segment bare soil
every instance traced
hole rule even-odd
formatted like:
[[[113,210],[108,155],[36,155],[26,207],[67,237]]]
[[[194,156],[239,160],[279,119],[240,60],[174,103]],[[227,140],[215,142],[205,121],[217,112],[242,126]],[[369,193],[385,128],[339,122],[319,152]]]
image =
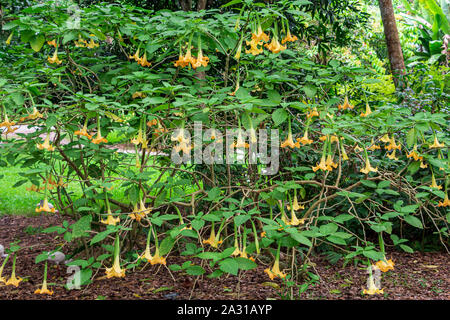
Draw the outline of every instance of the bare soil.
[[[54,250],[56,243],[55,234],[44,234],[35,231],[61,223],[61,217],[53,215],[43,215],[36,217],[10,216],[0,216],[0,243],[7,247],[11,242],[19,240],[22,248],[17,259],[16,274],[24,279],[18,288],[0,284],[0,300],[11,300],[50,299],[54,300],[131,299],[194,299],[221,300],[234,299],[251,300],[280,299],[278,286],[283,286],[280,280],[271,281],[264,272],[265,266],[257,259],[258,268],[241,274],[240,280],[234,276],[222,277],[218,279],[210,279],[205,276],[199,278],[176,272],[171,272],[164,266],[146,266],[133,272],[128,271],[125,278],[100,279],[104,274],[100,270],[92,284],[79,290],[66,290],[63,286],[68,276],[65,265],[49,265],[48,280],[54,293],[52,296],[34,294],[35,290],[41,287],[43,276],[43,264],[35,264],[35,257],[44,251]],[[332,266],[323,256],[311,257],[312,265],[308,271],[314,272],[320,276],[320,281],[301,295],[300,299],[330,299],[334,300],[365,299],[384,299],[450,300],[450,255],[444,252],[409,253],[399,252],[392,252],[387,255],[395,261],[395,270],[382,274],[382,285],[385,295],[363,296],[362,291],[366,286],[367,276],[366,269],[361,265],[348,265],[343,267],[341,260]],[[167,259],[167,265],[176,263],[181,264],[186,259],[170,255]],[[10,276],[12,263],[8,262],[2,276]]]

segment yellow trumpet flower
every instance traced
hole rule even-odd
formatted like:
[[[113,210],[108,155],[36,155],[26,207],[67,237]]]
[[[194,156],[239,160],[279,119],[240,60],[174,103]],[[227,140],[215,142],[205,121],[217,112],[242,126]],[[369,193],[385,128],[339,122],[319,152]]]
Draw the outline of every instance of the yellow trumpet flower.
[[[290,30],[291,29],[287,28],[287,34],[285,38],[283,39],[282,40],[282,44],[284,44],[289,41],[290,42],[294,42],[298,40],[297,36],[293,35],[293,36],[291,35]]]
[[[421,160],[423,160],[423,157],[418,155],[417,150],[417,145],[414,145],[414,146],[413,150],[409,153],[407,154],[407,158],[412,158],[416,161]]]
[[[45,197],[43,202],[41,202],[37,208],[36,207],[35,212],[39,213],[40,212],[44,212],[55,213],[55,209],[54,207],[50,208],[47,198],[48,197]]]
[[[142,66],[145,67],[149,67],[151,66],[151,62],[148,61],[147,58],[146,52],[145,51],[143,57],[137,60],[137,63]]]
[[[50,151],[54,151],[55,149],[55,147],[50,144],[50,134],[47,134],[46,139],[45,137],[44,143],[40,144],[38,142],[37,147],[40,150],[46,149],[44,150]]]
[[[236,144],[234,141],[230,146],[230,148],[249,148],[249,144],[245,142],[245,141],[242,136],[242,130],[239,129],[237,141]]]
[[[15,253],[13,260],[12,272],[11,276],[5,283],[6,286],[11,285],[18,287],[18,286],[23,279],[19,277],[16,277],[15,268],[16,270],[16,255]]]
[[[121,269],[120,262],[120,249],[119,238],[117,235],[115,242],[114,259],[113,266],[110,268],[106,268],[106,276],[108,279],[114,277],[125,277],[125,269]]]
[[[284,148],[289,147],[293,149],[298,148],[300,148],[300,143],[298,141],[294,143],[292,133],[290,132],[289,131],[288,136],[284,142],[283,143],[282,141],[281,148]]]
[[[252,33],[252,41],[258,42],[262,41],[267,42],[269,41],[269,37],[262,29],[260,25],[258,25],[258,28],[257,33]]]
[[[363,292],[363,294],[373,295],[376,294],[381,294],[385,293],[382,291],[385,289],[380,289],[376,286],[372,275],[371,276],[370,274],[369,279],[368,289],[364,289]]]
[[[370,163],[368,156],[366,159],[366,163],[365,168],[363,168],[359,171],[366,174],[369,174],[369,172],[377,172],[378,170],[378,168],[373,168]]]
[[[192,67],[194,69],[201,66],[205,67],[207,66],[209,62],[209,58],[207,56],[203,56],[203,53],[201,48],[200,47],[199,52],[197,58],[193,60]]]
[[[287,277],[285,276],[287,275],[280,271],[279,264],[279,258],[277,255],[277,257],[271,270],[268,268],[263,271],[269,276],[269,277],[272,281],[275,277],[283,278]]]
[[[443,144],[439,143],[439,142],[436,135],[434,137],[434,141],[432,145],[429,146],[430,149],[437,148],[441,148],[445,147],[445,144],[441,143]]]
[[[372,112],[370,107],[368,103],[366,103],[366,108],[365,112],[360,114],[361,117],[365,117],[369,116]]]
[[[281,45],[276,37],[273,37],[271,42],[272,43],[268,44],[263,45],[273,53],[278,53],[287,49],[286,45]]]
[[[9,46],[13,37],[14,32],[11,32],[11,33],[8,37],[5,43]]]
[[[80,130],[75,131],[73,135],[84,136],[91,140],[92,139],[92,135],[90,135],[87,131],[87,124],[86,121],[82,129]]]
[[[387,154],[387,158],[391,159],[392,160],[399,160],[396,156],[396,149],[394,149],[391,154]]]
[[[315,172],[319,170],[319,169],[324,171],[328,170],[328,167],[326,163],[326,159],[325,155],[322,155],[320,162],[321,163],[318,163],[316,167],[312,167],[313,172]]]
[[[432,175],[432,184],[429,186],[432,188],[438,188],[436,189],[441,190],[442,188],[442,186],[439,186],[436,181],[434,174],[433,172]]]
[[[218,248],[219,244],[220,244],[224,241],[220,240],[219,241],[219,236],[216,237],[214,228],[214,224],[213,222],[211,229],[210,237],[206,240],[203,240],[204,245],[205,244],[208,244],[213,247],[216,248]]]
[[[44,276],[43,283],[41,289],[37,289],[34,293],[35,294],[44,294],[53,295],[54,292],[48,289],[47,286],[47,262],[45,263]]]
[[[92,138],[92,143],[97,144],[103,143],[107,143],[108,141],[107,139],[101,136],[101,131],[99,130],[97,131],[97,135],[93,140]]]
[[[450,201],[448,197],[448,193],[446,191],[445,197],[443,202],[439,202],[438,205],[438,207],[445,207],[450,206]]]
[[[353,109],[354,107],[354,106],[350,104],[347,96],[345,96],[344,103],[342,105],[338,105],[338,109],[340,110]]]
[[[258,55],[263,52],[263,48],[258,48],[259,45],[261,45],[263,44],[258,41],[252,40],[250,41],[246,41],[247,46],[250,46],[250,49],[246,49],[245,53],[249,54],[249,53],[255,56]]]
[[[297,138],[297,142],[301,143],[303,145],[308,145],[313,143],[313,140],[309,139],[308,136],[308,130],[306,130],[303,137],[301,138]]]
[[[59,59],[57,53],[58,52],[57,48],[56,48],[52,57],[48,57],[48,62],[52,64],[56,64],[60,65],[62,62],[63,61]]]
[[[376,263],[375,265],[383,272],[386,272],[390,270],[394,270],[394,263],[391,259],[387,260],[385,257],[384,259],[377,262]]]

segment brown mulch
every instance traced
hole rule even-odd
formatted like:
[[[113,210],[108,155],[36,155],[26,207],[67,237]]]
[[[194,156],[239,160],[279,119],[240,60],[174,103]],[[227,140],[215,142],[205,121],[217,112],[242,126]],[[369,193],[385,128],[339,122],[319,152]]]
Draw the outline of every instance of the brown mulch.
[[[21,250],[17,259],[16,274],[25,279],[17,288],[0,284],[0,299],[78,299],[82,300],[101,299],[201,299],[213,300],[234,299],[250,300],[280,299],[277,289],[269,285],[271,281],[263,271],[267,266],[261,265],[255,270],[244,272],[240,280],[234,276],[222,277],[218,279],[210,279],[205,276],[199,278],[176,272],[171,272],[163,266],[147,266],[143,269],[139,268],[134,272],[128,271],[126,277],[121,279],[106,279],[96,280],[90,285],[79,290],[66,290],[63,286],[68,276],[65,265],[58,266],[49,264],[48,281],[54,291],[54,296],[35,295],[34,291],[40,287],[43,277],[43,264],[35,264],[35,257],[44,251],[54,250],[56,234],[42,234],[31,228],[44,228],[62,223],[61,217],[53,215],[49,216],[42,215],[37,217],[7,216],[0,217],[0,243],[6,247],[15,240],[20,240]],[[311,257],[312,265],[308,270],[320,275],[320,281],[299,297],[303,299],[391,299],[450,300],[450,255],[444,252],[409,253],[393,252],[387,255],[395,261],[395,270],[382,274],[382,284],[385,294],[372,296],[361,295],[362,289],[366,287],[367,275],[366,269],[361,265],[352,265],[342,266],[342,260],[332,266],[323,256]],[[186,258],[171,256],[167,257],[167,265],[184,263]],[[2,276],[9,276],[12,264],[8,262]],[[95,278],[103,276],[102,271]],[[281,281],[273,281],[279,285]]]

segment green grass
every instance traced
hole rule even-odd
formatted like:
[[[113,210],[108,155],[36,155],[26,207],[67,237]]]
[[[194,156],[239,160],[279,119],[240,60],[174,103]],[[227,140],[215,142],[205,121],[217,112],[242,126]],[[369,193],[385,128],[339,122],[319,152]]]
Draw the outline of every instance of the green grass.
[[[19,167],[13,167],[10,166],[6,167],[0,167],[0,176],[3,175],[3,179],[0,179],[0,216],[5,214],[24,215],[33,215],[37,204],[38,204],[43,197],[38,193],[26,190],[26,189],[31,184],[24,184],[16,188],[12,188],[14,184],[23,179],[19,174],[23,169]]]
[[[19,215],[34,216],[40,214],[35,212],[36,205],[43,199],[43,192],[38,193],[33,191],[29,191],[25,188],[32,186],[30,183],[26,183],[14,188],[13,187],[18,181],[23,180],[23,177],[19,175],[29,170],[26,168],[22,168],[19,166],[10,166],[6,167],[0,167],[0,180],[0,216],[5,215]],[[128,203],[129,201],[124,194],[125,189],[120,186],[123,182],[123,181],[118,180],[113,182],[113,189],[108,193],[112,194],[112,198],[121,202]],[[82,197],[82,190],[80,184],[77,182],[70,182],[66,189],[73,199],[77,199]],[[195,186],[191,185],[187,185],[184,192],[188,193],[194,191]],[[152,175],[152,180],[157,178],[159,176],[159,172],[153,169],[150,169],[155,172]],[[168,172],[164,174],[162,181],[163,180],[168,177],[171,173]],[[150,181],[146,183],[152,184]],[[139,170],[135,168],[132,170]]]

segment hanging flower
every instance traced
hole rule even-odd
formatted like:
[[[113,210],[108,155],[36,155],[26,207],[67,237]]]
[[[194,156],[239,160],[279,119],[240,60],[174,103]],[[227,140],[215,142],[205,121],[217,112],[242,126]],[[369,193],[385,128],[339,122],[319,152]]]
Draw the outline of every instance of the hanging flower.
[[[131,140],[131,143],[137,146],[138,145],[143,143],[144,141],[142,132],[142,128],[140,127],[138,131],[138,135],[136,137]]]
[[[298,141],[294,143],[292,135],[291,131],[290,133],[289,131],[288,136],[284,142],[283,143],[282,141],[281,148],[284,148],[289,147],[293,149],[298,148],[300,148],[300,144],[299,141]]]
[[[448,197],[448,193],[446,191],[445,197],[443,202],[439,202],[438,205],[438,207],[445,207],[450,206],[450,201]]]
[[[236,53],[234,57],[238,62],[240,59],[241,54],[242,50],[242,38],[239,43],[238,47],[236,51]]]
[[[288,224],[292,226],[296,226],[299,225],[304,224],[305,220],[304,218],[300,219],[297,218],[294,208],[292,208],[291,213],[291,219]],[[304,208],[303,205],[302,208]]]
[[[378,168],[373,168],[371,165],[368,157],[366,157],[366,164],[365,168],[363,168],[359,171],[366,174],[369,174],[369,172],[377,172],[378,170]]]
[[[120,249],[119,236],[116,236],[115,245],[113,266],[110,268],[106,268],[106,276],[108,279],[114,277],[125,277],[125,269],[121,269],[120,262]]]
[[[309,139],[308,136],[308,130],[306,130],[303,137],[301,138],[297,138],[296,140],[303,145],[308,145],[313,143],[313,140]]]
[[[219,234],[216,238],[214,227],[214,222],[213,222],[211,227],[211,231],[209,239],[203,241],[204,244],[208,244],[213,247],[216,248],[218,248],[218,245],[222,243],[224,241],[220,240],[219,239]]]
[[[8,45],[9,46],[13,37],[14,32],[10,32],[12,33],[10,34],[5,42],[7,46]]]
[[[7,129],[6,134],[11,133],[12,133],[18,129],[19,127],[14,128],[11,126],[15,125],[15,122],[10,122],[6,113],[6,110],[4,111],[5,117],[4,121],[0,123],[0,127],[6,127]]]
[[[332,155],[328,155],[325,163],[327,167],[328,172],[333,170],[333,168],[337,168],[338,166],[338,164],[334,163],[333,160]]]
[[[63,62],[58,58],[57,51],[58,51],[56,48],[52,57],[48,57],[48,59],[49,63],[53,64],[57,64],[59,65]]]
[[[265,44],[264,46],[273,53],[278,53],[287,49],[286,45],[281,45],[276,37],[273,37],[271,43],[269,44]]]
[[[372,274],[370,274],[368,284],[368,289],[364,289],[363,292],[363,294],[373,295],[376,294],[384,294],[383,289],[378,288],[375,284]],[[377,268],[376,266],[372,266],[372,268]]]
[[[385,256],[384,259],[379,261],[375,264],[377,268],[379,268],[382,272],[386,272],[390,270],[394,270],[394,263],[391,259],[387,260]]]
[[[344,161],[349,160],[349,158],[344,147],[344,144],[342,143],[340,143],[341,150],[342,160]]]
[[[345,96],[344,103],[342,105],[338,105],[338,109],[340,110],[353,109],[354,107],[354,106],[350,104],[347,96]]]
[[[434,140],[433,144],[429,146],[430,149],[437,148],[441,148],[445,147],[445,144],[443,144],[439,143],[439,142],[436,135],[434,135]]]
[[[298,202],[297,198],[298,197],[294,196],[294,202],[293,200],[292,210],[297,211],[301,209],[302,209],[306,208],[302,205],[299,205]],[[291,210],[291,209],[290,205],[287,205],[287,209],[290,210]]]
[[[285,38],[283,39],[282,40],[282,44],[284,44],[289,41],[290,42],[294,42],[298,40],[297,36],[294,35],[294,36],[291,35],[289,27],[287,27],[287,34]]]
[[[413,150],[409,153],[407,154],[407,158],[412,158],[416,161],[421,160],[422,162],[423,158],[423,157],[418,155],[417,150],[417,145],[414,145],[414,146]]]
[[[238,136],[236,144],[234,141],[230,146],[230,148],[249,148],[249,144],[245,142],[245,141],[242,136],[242,131],[240,128],[238,131]]]
[[[131,60],[135,60],[137,63],[140,59],[140,56],[139,58],[140,52],[139,54],[140,48],[138,48],[134,55],[130,55],[129,58]]]
[[[137,60],[137,63],[143,67],[149,67],[151,66],[151,62],[148,61],[147,58],[146,52],[145,51],[143,57]]]
[[[167,258],[160,256],[159,249],[160,248],[156,247],[154,256],[153,257],[150,261],[151,265],[160,264],[166,265],[166,259]]]
[[[11,285],[18,287],[18,286],[23,279],[19,277],[16,277],[15,271],[16,267],[16,254],[14,254],[13,261],[12,272],[11,277],[7,280],[5,284],[6,286]]]
[[[55,149],[55,147],[50,144],[50,134],[47,134],[46,139],[45,137],[44,143],[40,144],[38,142],[37,147],[40,150],[54,151]]]
[[[85,121],[83,128],[80,130],[75,131],[73,135],[84,136],[91,140],[92,139],[92,135],[90,135],[87,131],[87,121]]]
[[[437,185],[437,184],[433,171],[432,173],[432,184],[429,186],[432,188],[438,188],[436,189],[441,190],[442,188],[442,186]]]
[[[3,277],[3,271],[6,264],[9,259],[10,255],[7,255],[2,264],[0,268],[0,283],[2,283],[6,284],[7,281],[5,277]]]
[[[258,48],[259,45],[261,45],[263,44],[258,41],[253,40],[251,41],[246,41],[247,46],[250,46],[250,49],[246,49],[245,53],[249,54],[249,53],[255,56],[258,55],[263,52],[263,48]]]
[[[96,47],[99,47],[99,44],[94,42],[95,41],[91,38],[90,37],[90,42],[86,44],[86,47],[90,49],[92,49]]]
[[[44,294],[53,295],[54,292],[48,289],[47,286],[47,262],[45,263],[44,276],[43,283],[41,289],[38,289],[33,293],[38,294]]]
[[[270,269],[268,268],[263,271],[269,276],[269,277],[272,281],[275,277],[283,278],[287,277],[285,276],[287,275],[280,271],[279,264],[279,248],[277,254],[273,267]]]
[[[324,154],[323,154],[321,158],[320,163],[318,163],[316,167],[312,167],[313,172],[315,172],[319,170],[327,171],[328,169],[328,167],[326,163],[326,158]]]
[[[361,117],[365,117],[369,116],[372,112],[370,107],[368,103],[366,103],[366,110],[365,112],[360,114]]]
[[[20,119],[21,122],[28,120],[34,120],[38,118],[43,118],[43,115],[39,112],[35,106],[34,105],[33,109],[32,113],[31,113],[27,116]]]
[[[98,128],[97,135],[93,140],[92,138],[92,143],[97,144],[103,143],[107,143],[108,141],[107,139],[101,136],[101,130],[99,129]]]
[[[47,41],[47,44],[56,48],[57,48],[57,44],[55,39],[54,39],[50,41]]]
[[[192,68],[195,69],[198,67],[202,66],[205,67],[207,66],[209,62],[209,58],[207,56],[203,56],[203,53],[201,47],[200,47],[197,58],[195,59],[194,60],[192,64]]]
[[[385,149],[389,151],[397,149],[397,150],[401,150],[401,146],[396,144],[396,143],[394,135],[393,134],[392,139],[389,140],[389,145],[385,146]]]
[[[399,160],[396,156],[396,149],[394,149],[391,154],[387,154],[387,158],[391,159],[392,160]]]
[[[307,119],[310,119],[314,117],[315,116],[317,116],[318,118],[319,114],[316,107],[314,107],[313,110],[309,110],[306,115]]]
[[[257,33],[252,33],[252,41],[258,42],[262,41],[267,42],[269,41],[269,35],[268,35],[262,30],[261,25],[258,25],[258,28]]]
[[[148,234],[147,237],[147,241],[146,248],[143,254],[139,256],[139,259],[144,259],[148,261],[146,262],[151,262],[153,258],[153,257],[150,252],[150,240],[151,236],[152,228],[149,228]]]
[[[101,223],[108,225],[114,225],[114,226],[118,223],[120,223],[120,217],[113,218],[115,217],[112,214],[110,209],[108,209],[107,216],[107,218],[101,220]]]
[[[36,213],[42,212],[55,213],[55,208],[52,206],[51,208],[48,202],[47,197],[46,196],[43,201],[40,202],[38,206],[35,210]]]
[[[185,57],[181,53],[181,48],[180,51],[179,59],[176,61],[175,60],[174,66],[177,67],[179,66],[183,68],[189,65],[189,64],[193,65],[195,63],[195,59],[191,54],[191,45],[189,42],[188,47]]]

